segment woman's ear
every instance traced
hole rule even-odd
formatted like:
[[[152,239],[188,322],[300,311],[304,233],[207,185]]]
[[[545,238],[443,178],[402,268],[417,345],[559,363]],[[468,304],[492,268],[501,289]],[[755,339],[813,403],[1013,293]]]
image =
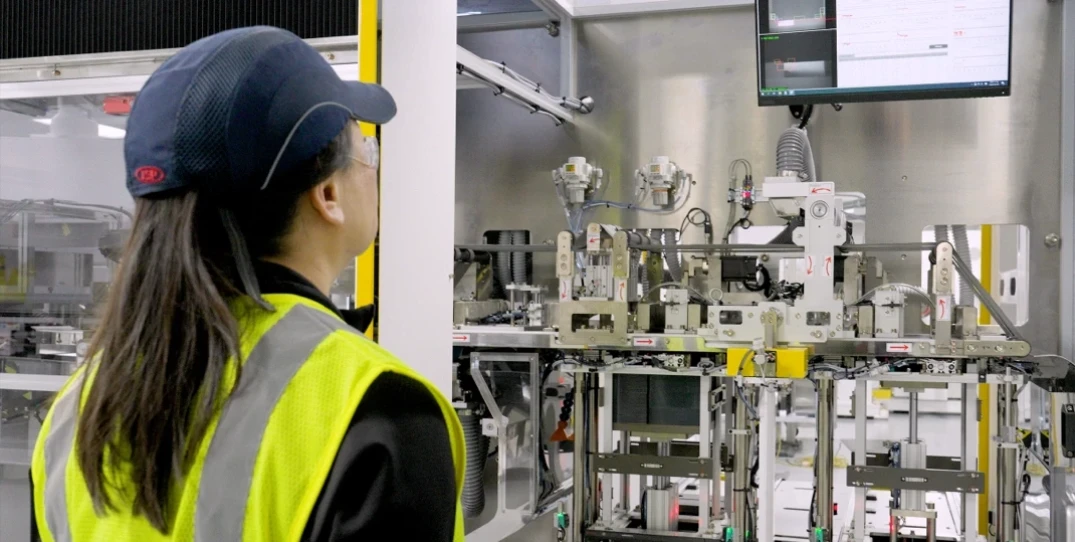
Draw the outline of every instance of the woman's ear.
[[[309,192],[309,201],[316,212],[326,221],[335,225],[342,225],[345,221],[345,215],[341,200],[342,194],[335,175],[312,188]]]

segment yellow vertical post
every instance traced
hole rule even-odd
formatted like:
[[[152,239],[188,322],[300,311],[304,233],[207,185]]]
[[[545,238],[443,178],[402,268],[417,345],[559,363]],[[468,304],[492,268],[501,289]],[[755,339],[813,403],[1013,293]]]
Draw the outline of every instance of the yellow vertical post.
[[[358,77],[361,82],[378,82],[378,0],[358,0]],[[375,303],[376,241],[357,258],[355,269],[355,294],[357,307]],[[360,123],[361,133],[366,136],[376,135],[376,127],[368,123]],[[365,333],[373,340],[376,320]]]
[[[978,428],[978,465],[984,473],[986,491],[978,495],[978,533],[988,533],[988,516],[990,499],[989,490],[989,480],[992,474],[989,460],[992,449],[991,443],[990,418],[991,390],[989,384],[979,384],[978,391],[980,418]],[[991,225],[981,225],[981,267],[980,280],[987,293],[991,293],[992,279],[992,260],[993,238]],[[983,303],[979,310],[979,325],[987,325],[991,324],[991,315]]]
[[[992,225],[981,225],[981,269],[980,280],[986,291],[991,293],[991,287],[993,283],[992,270],[992,258],[993,240]],[[991,316],[989,311],[984,302],[979,309],[979,325],[989,325],[991,322]]]

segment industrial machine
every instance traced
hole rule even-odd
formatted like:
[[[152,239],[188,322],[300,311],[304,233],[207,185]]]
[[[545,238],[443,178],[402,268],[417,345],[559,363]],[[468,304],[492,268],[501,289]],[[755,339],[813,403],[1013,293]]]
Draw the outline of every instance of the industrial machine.
[[[676,244],[677,232],[638,230],[597,223],[559,234],[555,247],[514,243],[515,235],[501,235],[502,244],[457,247],[457,260],[470,269],[459,276],[504,275],[504,280],[529,279],[522,254],[555,250],[558,295],[543,302],[535,286],[513,282],[501,286],[513,297],[506,303],[461,299],[456,302],[457,400],[470,435],[491,437],[498,450],[500,480],[506,483],[514,454],[532,458],[531,495],[520,514],[535,514],[555,499],[569,469],[574,489],[572,504],[557,515],[563,540],[681,540],[685,535],[702,540],[774,540],[777,404],[795,381],[809,380],[817,392],[815,479],[808,521],[798,526],[797,533],[824,542],[854,531],[856,538],[955,540],[965,537],[938,534],[938,518],[974,514],[976,496],[985,490],[985,476],[976,465],[977,448],[965,438],[960,458],[934,458],[918,430],[917,394],[932,387],[962,384],[966,432],[977,419],[977,384],[1000,383],[1001,427],[996,475],[1001,501],[993,524],[1000,533],[1016,533],[1024,451],[1016,438],[1014,397],[1034,371],[1030,348],[951,243],[855,244],[834,183],[803,180],[800,170],[780,169],[755,185],[748,172],[732,204],[748,210],[755,205],[769,205],[789,222],[773,244]],[[855,492],[853,527],[837,530],[833,464],[835,383],[846,378],[857,382],[856,413],[861,431],[855,438],[855,462],[843,483]],[[910,421],[906,439],[875,450],[865,434],[865,384],[870,380],[910,392]],[[929,253],[931,282],[928,289],[892,282],[871,255],[888,251]],[[958,278],[997,319],[998,326],[980,326],[974,300],[954,296]],[[882,520],[866,520],[867,497],[885,487]],[[925,331],[904,329],[905,314],[929,314]],[[562,197],[574,222],[589,204]],[[560,464],[565,440],[574,451],[572,465]],[[509,487],[501,486],[499,508],[506,513]],[[959,493],[957,505],[928,495]],[[471,463],[479,484],[482,453]],[[480,513],[480,503],[465,499],[469,513]],[[555,424],[540,415],[543,411],[559,416]],[[673,162],[654,160],[653,170]],[[586,163],[573,157],[567,165]]]
[[[498,541],[524,526],[548,539],[583,541],[1075,541],[1075,373],[1069,360],[1054,354],[1065,328],[1062,250],[1071,249],[1061,218],[1072,199],[1050,186],[1072,160],[1070,101],[1072,2],[793,0],[742,2],[622,2],[535,0],[532,13],[472,14],[461,0],[456,68],[459,87],[456,229],[453,327],[428,329],[402,317],[381,325],[406,326],[406,335],[452,333],[452,395],[469,448],[463,498],[468,542]],[[124,234],[114,210],[18,198],[0,203],[5,299],[0,300],[0,370],[56,374],[74,363]],[[7,65],[0,84],[147,74],[167,55],[149,50],[88,65],[80,58]],[[0,389],[0,464],[26,464],[27,440],[48,392]],[[430,231],[415,193],[446,184],[431,174],[382,199],[382,232],[404,219]],[[35,135],[65,127],[75,116],[44,117],[51,103],[6,95],[1,108],[37,122]],[[77,131],[107,135],[138,85],[91,103],[98,126],[80,122]],[[1034,255],[1034,271],[1005,264],[993,275],[967,242]],[[929,432],[931,396],[957,394],[958,435]],[[354,39],[319,38],[326,58],[354,79]],[[898,396],[907,419],[876,436],[879,401]],[[54,260],[68,262],[80,281],[38,275],[29,283],[11,282]],[[848,105],[855,102],[1010,96],[1015,88],[1021,97],[968,102]],[[423,274],[421,281],[396,281],[425,301],[440,283]],[[420,268],[434,258],[413,244],[380,245],[380,252],[413,253]],[[480,101],[478,92],[525,107],[507,114]],[[750,52],[756,52],[757,88],[743,76]],[[560,74],[560,90],[522,76]],[[560,132],[515,133],[551,119]],[[806,480],[787,475],[791,456],[808,469]],[[8,152],[4,177],[28,170]],[[1035,231],[1033,247],[1016,232],[1019,223]],[[838,416],[853,417],[853,432],[838,432]],[[405,62],[407,78],[424,82],[421,69]],[[809,124],[814,107],[834,116]],[[385,46],[384,68],[400,56]],[[84,182],[53,194],[88,202],[70,194]],[[48,180],[81,179],[81,170]],[[412,38],[405,49],[427,55]],[[383,36],[401,35],[398,21]],[[404,85],[385,77],[394,94]]]
[[[847,38],[835,49],[836,32],[869,31],[907,3],[868,7],[852,2],[757,2],[759,104],[792,105],[799,122],[781,135],[765,169],[739,159],[731,164],[724,231],[714,231],[716,209],[688,208],[693,184],[704,182],[676,162],[675,149],[665,149],[634,172],[634,199],[607,200],[610,177],[591,157],[570,157],[552,173],[552,185],[568,221],[553,243],[531,244],[523,230],[489,232],[482,243],[456,245],[455,399],[479,457],[468,464],[467,515],[480,515],[479,487],[486,458],[497,457],[497,516],[522,521],[552,512],[558,541],[860,541],[1026,540],[1030,522],[1025,511],[1032,480],[1026,466],[1033,457],[1059,473],[1073,466],[1075,431],[1069,361],[1051,354],[1035,355],[1013,319],[1019,313],[983,285],[974,270],[966,225],[936,227],[931,242],[866,243],[862,195],[844,191],[818,173],[806,128],[814,104],[885,99],[1006,96],[1010,89],[1007,56],[956,81],[936,70],[953,55],[923,54],[916,72],[885,73],[892,60],[879,44]],[[812,481],[796,487],[779,476],[778,447],[796,440],[782,432],[805,388],[816,430]],[[942,455],[921,428],[920,398],[938,388],[959,391],[959,455]],[[908,420],[901,438],[884,441],[867,438],[867,403],[877,391],[906,394]],[[849,441],[850,465],[836,469],[836,385],[851,381],[855,434]],[[587,219],[593,209],[683,217],[680,229],[633,227]],[[925,286],[891,280],[880,256],[925,254]],[[1018,398],[1032,380],[1041,390],[1030,417],[1050,423],[1023,438]],[[779,221],[763,240],[751,233],[751,212],[765,206]],[[996,1],[975,16],[991,17],[1008,29],[997,49],[1010,39],[1010,4]],[[531,255],[553,253],[552,276],[535,276]],[[702,245],[681,242],[692,227],[705,233]],[[512,487],[512,474],[530,473],[524,491]],[[979,423],[992,416],[994,430],[979,438]],[[831,16],[834,3],[854,22]],[[900,41],[886,47],[921,47]],[[524,493],[517,507],[506,501]]]
[[[63,200],[25,198],[20,200],[0,200],[0,360],[0,372],[7,378],[62,379],[73,371],[85,356],[91,332],[95,326],[113,268],[117,264],[131,221],[130,212],[117,207]],[[51,391],[34,384],[28,389],[0,389],[0,465],[28,465],[38,429],[50,403]]]

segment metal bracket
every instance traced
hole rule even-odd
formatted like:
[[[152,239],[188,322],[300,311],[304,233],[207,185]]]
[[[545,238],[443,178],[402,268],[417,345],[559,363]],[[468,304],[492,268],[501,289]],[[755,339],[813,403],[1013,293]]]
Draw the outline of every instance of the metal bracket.
[[[600,473],[633,474],[657,476],[713,479],[714,464],[712,458],[695,458],[629,454],[597,454],[594,464],[596,470]]]
[[[982,473],[975,471],[959,471],[928,469],[909,469],[885,467],[852,466],[847,473],[847,485],[851,487],[880,487],[892,489],[969,493],[978,494],[985,491],[985,479]]]

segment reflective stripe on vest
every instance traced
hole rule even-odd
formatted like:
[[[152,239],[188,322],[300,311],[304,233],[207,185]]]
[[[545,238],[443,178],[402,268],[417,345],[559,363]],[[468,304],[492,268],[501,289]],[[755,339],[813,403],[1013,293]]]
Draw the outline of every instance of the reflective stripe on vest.
[[[288,384],[319,344],[333,332],[346,327],[345,323],[331,316],[304,306],[296,306],[285,315],[283,319],[267,331],[255,346],[243,367],[243,374],[238,388],[229,399],[223,411],[204,462],[196,505],[195,520],[195,542],[243,541],[243,527],[250,490],[253,480],[255,463],[270,416]]]
[[[320,311],[297,304],[261,337],[244,364],[240,384],[225,405],[212,438],[202,471],[195,512],[195,542],[243,541],[243,527],[256,461],[271,414],[291,380],[321,342],[334,332],[342,329],[351,330],[343,321]],[[44,492],[46,505],[45,514],[48,527],[56,542],[73,542],[66,503],[66,470],[71,455],[77,423],[83,372],[53,406],[51,428],[44,444],[46,480]]]
[[[44,446],[45,468],[46,472],[45,495],[46,508],[45,513],[47,525],[56,542],[72,542],[72,536],[67,514],[66,491],[66,472],[72,449],[78,417],[79,403],[81,395],[81,387],[85,374],[84,370],[68,387],[68,391],[55,404],[52,410],[51,428]]]

